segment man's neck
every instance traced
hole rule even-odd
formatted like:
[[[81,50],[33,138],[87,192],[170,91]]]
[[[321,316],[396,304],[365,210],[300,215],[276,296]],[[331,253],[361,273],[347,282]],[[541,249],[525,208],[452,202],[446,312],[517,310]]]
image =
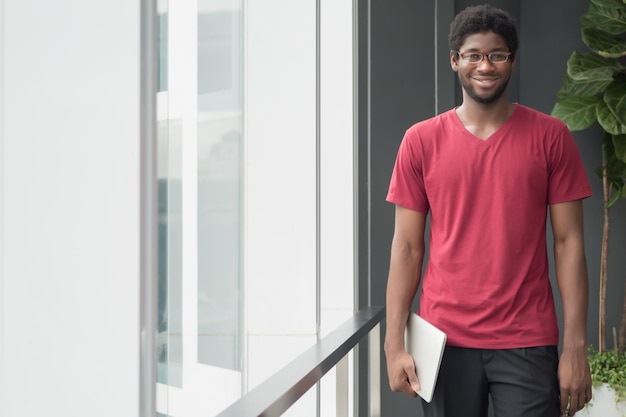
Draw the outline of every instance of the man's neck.
[[[490,104],[484,104],[478,103],[472,100],[464,100],[463,104],[456,109],[456,113],[459,119],[468,131],[477,137],[484,140],[488,138],[495,132],[509,119],[515,108],[515,104],[509,101],[503,97],[502,99]]]
[[[514,111],[515,104],[511,102],[503,95],[500,100],[493,103],[487,104],[479,103],[471,99],[464,98],[463,103],[457,109],[457,114],[461,120],[465,125],[480,126],[499,126],[505,123]]]

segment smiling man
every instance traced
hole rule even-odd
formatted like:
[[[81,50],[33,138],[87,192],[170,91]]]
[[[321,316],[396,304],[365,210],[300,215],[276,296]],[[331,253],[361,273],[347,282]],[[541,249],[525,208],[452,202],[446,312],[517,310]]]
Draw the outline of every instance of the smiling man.
[[[403,336],[411,305],[421,283],[419,315],[444,331],[448,338],[432,402],[422,402],[425,417],[486,417],[490,399],[497,417],[571,417],[591,399],[591,381],[586,353],[587,271],[584,249],[582,200],[592,194],[579,153],[567,127],[557,119],[509,100],[505,91],[516,63],[518,37],[515,23],[506,12],[488,5],[470,7],[459,13],[451,24],[449,40],[451,68],[457,73],[463,94],[462,105],[408,128],[400,147],[386,200],[397,206],[387,290],[387,309],[385,349],[390,388],[414,396],[419,389],[413,358],[405,350]],[[546,235],[548,211],[553,235],[557,285],[563,302],[562,352],[558,353],[559,331],[549,273]],[[429,260],[422,280],[422,264],[425,257],[424,230],[430,214]]]

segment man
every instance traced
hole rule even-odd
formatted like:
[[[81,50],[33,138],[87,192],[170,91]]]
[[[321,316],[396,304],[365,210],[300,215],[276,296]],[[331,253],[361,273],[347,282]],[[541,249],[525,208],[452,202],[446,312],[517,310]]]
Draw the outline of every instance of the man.
[[[505,12],[487,4],[464,9],[451,24],[449,39],[451,65],[464,89],[462,105],[408,128],[399,150],[387,199],[397,206],[387,291],[387,323],[385,349],[391,389],[415,396],[419,386],[412,357],[404,349],[403,334],[412,303],[421,280],[426,216],[430,213],[430,253],[420,295],[419,315],[445,332],[448,337],[432,402],[421,402],[426,417],[486,417],[490,398],[496,417],[541,417],[572,416],[591,399],[591,381],[586,352],[586,326],[588,287],[584,252],[582,199],[592,195],[578,150],[567,128],[559,120],[508,100],[505,90],[516,63],[518,39],[514,20]],[[559,330],[548,272],[546,222],[549,210],[553,235],[557,284],[562,298],[564,322],[562,352],[558,358]]]

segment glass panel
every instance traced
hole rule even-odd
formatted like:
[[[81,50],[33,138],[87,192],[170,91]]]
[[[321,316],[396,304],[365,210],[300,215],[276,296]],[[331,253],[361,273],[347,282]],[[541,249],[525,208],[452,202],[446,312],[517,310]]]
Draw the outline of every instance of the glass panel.
[[[167,219],[168,213],[167,200],[168,196],[167,189],[168,182],[167,173],[167,137],[166,122],[159,121],[157,132],[158,154],[158,271],[158,340],[157,345],[158,353],[157,376],[157,382],[167,384],[168,380],[167,374],[168,356],[167,332],[168,328],[168,305],[167,301],[168,295],[167,271],[168,259],[167,252],[168,248],[167,239]]]
[[[321,213],[322,337],[352,313],[353,241],[352,196],[352,67],[351,8],[326,0],[321,75],[322,114],[316,114],[316,2],[280,2],[246,9],[246,126],[243,138],[243,0],[197,0],[191,3],[159,0],[159,199],[159,394],[158,412],[173,416],[214,415],[314,343],[317,337],[316,306],[316,195],[316,122],[321,115]],[[332,415],[337,386],[334,376],[324,379],[326,394],[313,388],[286,415],[307,416],[316,414],[319,394],[327,415]],[[244,311],[249,315],[244,329]],[[331,22],[336,31],[327,31]],[[244,280],[244,246],[246,276]]]
[[[241,371],[242,313],[243,305],[241,267],[241,217],[242,101],[242,23],[241,0],[230,1],[200,0],[198,4],[198,361],[205,364],[237,371]]]
[[[158,343],[159,361],[157,381],[173,386],[182,386],[182,228],[182,211],[181,150],[182,125],[180,120],[163,120],[158,123],[157,135],[159,158],[158,162],[159,174],[158,180],[159,190],[159,291],[158,308],[159,338]]]
[[[158,46],[157,51],[158,55],[157,76],[157,92],[166,91],[168,88],[168,69],[167,65],[168,59],[168,12],[162,12],[158,14]]]
[[[159,1],[158,20],[158,67],[157,122],[158,174],[158,207],[159,213],[158,232],[158,345],[157,382],[178,387],[182,386],[182,226],[181,152],[182,126],[180,120],[171,120],[169,116],[169,96],[167,91],[168,63],[168,19],[167,2]]]
[[[167,122],[162,115],[167,113],[166,101],[158,99],[164,98],[165,94],[157,94],[157,110],[159,115],[157,125],[157,145],[158,218],[158,309],[157,374],[157,382],[166,384],[168,380],[167,372],[168,358],[167,334],[168,326],[168,305],[167,301],[168,293],[167,271],[168,259],[167,229],[168,225],[167,219],[168,213],[167,201],[168,197],[167,189],[168,181],[168,158],[169,160]],[[157,70],[158,78],[157,89],[160,93],[166,89],[165,84],[162,80],[167,78],[167,46],[168,40],[167,19],[167,13],[164,2],[160,2],[157,21],[158,27],[157,32],[158,40],[157,50],[158,58]]]

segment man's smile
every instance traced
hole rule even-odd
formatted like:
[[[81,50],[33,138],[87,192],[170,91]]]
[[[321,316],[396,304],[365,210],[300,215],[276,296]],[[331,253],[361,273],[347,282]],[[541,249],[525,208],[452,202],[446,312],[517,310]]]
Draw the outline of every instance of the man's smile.
[[[497,82],[499,78],[500,77],[471,77],[473,80],[484,86],[491,86]]]

